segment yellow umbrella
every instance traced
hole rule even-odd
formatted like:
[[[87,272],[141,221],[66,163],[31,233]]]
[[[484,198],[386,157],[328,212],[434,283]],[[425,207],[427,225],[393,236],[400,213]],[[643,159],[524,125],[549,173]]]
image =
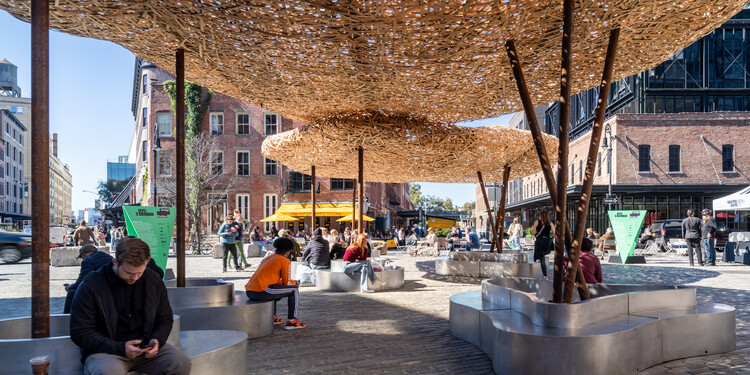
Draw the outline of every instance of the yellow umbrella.
[[[296,221],[300,219],[281,213],[274,213],[274,214],[259,221],[262,222],[267,222],[286,221]]]
[[[348,221],[352,221],[352,214],[347,215],[339,219],[336,220],[339,222]],[[375,219],[366,215],[363,215],[363,220],[368,222],[375,221]]]

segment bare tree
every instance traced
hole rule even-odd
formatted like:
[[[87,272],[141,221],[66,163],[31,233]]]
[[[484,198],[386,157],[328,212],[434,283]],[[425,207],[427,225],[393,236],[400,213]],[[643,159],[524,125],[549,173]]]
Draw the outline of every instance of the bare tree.
[[[189,243],[200,244],[202,221],[202,213],[207,212],[207,208],[226,200],[230,191],[239,185],[240,180],[234,171],[225,169],[225,155],[219,145],[220,136],[212,136],[201,132],[199,135],[186,139],[185,193]],[[176,163],[174,151],[170,155],[169,165],[171,169],[169,176],[158,177],[159,190],[166,193],[158,196],[161,205],[176,206],[176,188],[175,177]],[[206,223],[210,227],[211,218],[207,217]]]

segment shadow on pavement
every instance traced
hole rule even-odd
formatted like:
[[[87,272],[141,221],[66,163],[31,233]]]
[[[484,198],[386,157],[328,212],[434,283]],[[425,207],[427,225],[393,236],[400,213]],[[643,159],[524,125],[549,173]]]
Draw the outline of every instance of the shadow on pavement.
[[[683,285],[697,282],[704,279],[720,276],[719,272],[704,268],[665,267],[655,266],[621,265],[604,263],[602,266],[602,272],[605,283],[646,284],[656,284]]]

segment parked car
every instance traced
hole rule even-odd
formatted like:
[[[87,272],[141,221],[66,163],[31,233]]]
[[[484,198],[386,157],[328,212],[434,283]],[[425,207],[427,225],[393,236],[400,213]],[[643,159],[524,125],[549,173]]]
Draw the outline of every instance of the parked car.
[[[31,243],[31,235],[26,233],[18,232],[9,232],[0,228],[0,258],[5,263],[9,264],[16,263],[26,258],[30,258],[32,254]]]
[[[682,219],[668,219],[666,220],[658,220],[653,222],[650,227],[655,239],[663,238],[664,240],[662,243],[662,250],[666,250],[666,246],[669,242],[670,239],[682,239]]]

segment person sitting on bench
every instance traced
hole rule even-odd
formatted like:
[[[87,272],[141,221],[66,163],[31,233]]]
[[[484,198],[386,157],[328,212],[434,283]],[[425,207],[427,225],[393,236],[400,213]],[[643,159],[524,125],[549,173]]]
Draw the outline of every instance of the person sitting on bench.
[[[376,283],[382,283],[374,273],[371,263],[367,259],[369,247],[366,235],[362,234],[357,236],[356,241],[347,248],[342,260],[343,260],[342,264],[343,272],[348,273],[361,272],[360,283],[360,288],[362,292],[373,292],[373,290],[368,287],[368,279],[376,285]]]
[[[90,243],[82,246],[79,250],[79,254],[77,258],[82,258],[81,267],[79,275],[75,283],[69,285],[65,284],[64,286],[67,293],[63,313],[69,315],[74,295],[77,289],[83,281],[90,273],[111,262],[113,258],[108,254],[97,250],[97,247]]]
[[[250,300],[259,301],[273,301],[274,325],[282,324],[282,320],[276,316],[276,305],[279,300],[286,297],[288,304],[288,320],[285,324],[284,330],[289,330],[305,328],[306,324],[301,323],[297,318],[297,314],[299,295],[298,285],[289,279],[289,271],[291,263],[287,256],[294,246],[294,240],[286,237],[279,237],[274,242],[275,254],[264,258],[253,275],[245,286],[247,296]]]
[[[79,286],[72,303],[70,318],[70,338],[81,350],[85,374],[126,374],[131,371],[152,374],[191,374],[191,360],[185,353],[167,343],[173,324],[173,316],[165,285],[155,272],[146,267],[150,258],[150,247],[141,240],[133,237],[121,239],[118,243],[115,258],[112,262],[89,274]]]

